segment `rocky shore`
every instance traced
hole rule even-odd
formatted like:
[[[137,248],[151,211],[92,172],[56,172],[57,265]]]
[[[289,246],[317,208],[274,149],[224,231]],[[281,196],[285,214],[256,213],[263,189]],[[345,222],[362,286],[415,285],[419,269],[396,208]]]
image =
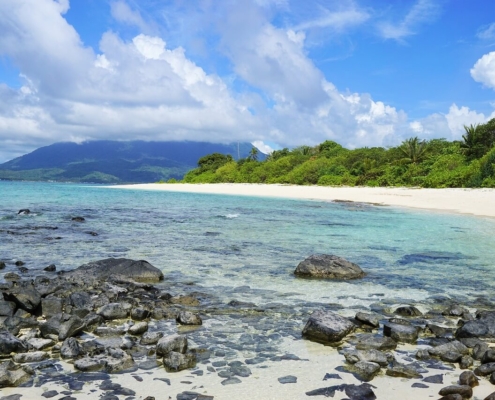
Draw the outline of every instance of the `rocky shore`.
[[[3,296],[0,300],[0,388],[44,386],[53,382],[63,383],[68,390],[48,390],[43,393],[44,398],[58,397],[69,400],[90,381],[101,392],[100,399],[138,398],[135,391],[112,381],[115,374],[128,374],[137,380],[142,379],[134,372],[161,369],[169,374],[186,369],[198,377],[210,372],[219,376],[223,385],[238,384],[252,375],[252,368],[267,362],[304,361],[294,353],[277,354],[277,342],[284,336],[313,341],[330,346],[343,357],[343,364],[321,378],[337,382],[346,374],[352,374],[361,384],[337,383],[307,391],[306,396],[333,396],[337,393],[345,394],[350,400],[377,398],[372,380],[384,375],[393,379],[409,379],[411,391],[438,385],[439,399],[450,400],[475,398],[480,380],[495,384],[495,350],[489,346],[495,337],[495,311],[487,307],[474,310],[472,304],[463,306],[447,298],[440,298],[425,311],[425,305],[406,305],[391,307],[383,303],[356,313],[353,318],[345,315],[343,306],[309,310],[312,305],[304,305],[304,325],[293,320],[284,331],[274,332],[269,319],[290,311],[277,304],[261,308],[250,302],[232,301],[224,307],[213,306],[200,294],[173,294],[165,290],[162,272],[147,262],[124,259],[105,259],[80,266],[74,270],[57,272],[55,266],[50,266],[43,274],[27,279],[13,273],[7,274],[0,288]],[[357,265],[346,265],[345,260],[332,257],[311,256],[296,269],[315,270],[317,276],[335,276],[327,267],[321,265],[324,259],[339,271],[338,279],[348,279],[342,273],[347,270],[353,279],[365,275]],[[194,335],[201,329],[204,318],[219,317],[223,314],[239,319],[239,326],[222,328],[227,332],[238,332],[238,342],[226,341],[221,327],[212,335],[228,346],[219,347],[210,337]],[[178,400],[214,398],[199,391],[184,391],[177,395]],[[457,384],[444,384],[443,373],[460,370]],[[247,320],[258,329],[273,332],[269,335],[251,334],[246,325]],[[298,376],[286,375],[278,378],[280,385],[296,383]],[[238,359],[234,350],[255,352],[252,358]],[[19,393],[0,398],[19,399],[23,394]],[[484,398],[488,400],[495,399],[495,392]],[[192,334],[195,345],[191,347],[189,338]],[[161,377],[165,384],[171,380]]]

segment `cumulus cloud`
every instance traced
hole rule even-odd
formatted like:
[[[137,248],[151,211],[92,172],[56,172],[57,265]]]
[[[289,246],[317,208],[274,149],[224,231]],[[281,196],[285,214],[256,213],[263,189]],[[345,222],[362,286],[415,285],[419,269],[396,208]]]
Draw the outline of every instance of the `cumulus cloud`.
[[[381,36],[386,39],[393,39],[401,42],[406,37],[416,34],[419,28],[423,25],[430,22],[436,18],[439,13],[439,5],[431,0],[418,0],[400,22],[384,22],[378,25],[378,29]]]
[[[481,83],[487,87],[495,89],[495,52],[491,52],[484,55],[478,60],[470,71],[472,78],[476,81]]]

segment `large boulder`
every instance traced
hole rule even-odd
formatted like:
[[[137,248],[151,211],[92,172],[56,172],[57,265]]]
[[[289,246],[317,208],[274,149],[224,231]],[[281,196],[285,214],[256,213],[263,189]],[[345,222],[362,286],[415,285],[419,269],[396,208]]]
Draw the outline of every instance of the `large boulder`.
[[[161,271],[146,261],[142,260],[137,261],[135,260],[121,258],[121,259],[110,258],[85,264],[72,271],[65,273],[65,277],[74,281],[86,282],[90,279],[101,281],[111,277],[114,278],[120,278],[133,280],[137,282],[154,283],[161,281],[164,277]]]
[[[294,272],[295,275],[300,277],[334,279],[341,279],[345,280],[350,279],[362,278],[366,274],[359,266],[340,257],[333,255],[317,254],[319,255],[312,255],[307,258],[298,265]]]
[[[323,343],[334,343],[339,342],[347,335],[355,329],[355,325],[347,319],[337,314],[330,311],[321,310],[317,310],[309,318],[302,332],[303,337],[307,338],[307,339]]]
[[[485,311],[477,314],[477,319],[468,321],[456,331],[455,335],[457,339],[464,338],[478,338],[495,339],[495,311]]]
[[[418,328],[414,326],[400,324],[388,322],[384,324],[383,329],[383,336],[391,337],[394,341],[398,342],[409,343],[415,343],[418,338]]]

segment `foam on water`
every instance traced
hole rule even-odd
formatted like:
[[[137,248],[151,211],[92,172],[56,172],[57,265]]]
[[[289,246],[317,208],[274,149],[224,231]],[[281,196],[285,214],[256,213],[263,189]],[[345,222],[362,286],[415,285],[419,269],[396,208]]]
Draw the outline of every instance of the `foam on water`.
[[[495,227],[494,220],[466,216],[405,210],[352,203],[335,203],[131,190],[111,189],[97,186],[41,183],[0,182],[0,260],[24,260],[29,270],[40,270],[53,262],[59,269],[72,268],[93,260],[109,257],[126,257],[147,260],[164,271],[166,279],[200,286],[227,301],[234,299],[261,304],[275,302],[297,307],[300,302],[337,303],[350,307],[360,307],[388,299],[419,301],[438,295],[462,298],[473,298],[479,295],[490,296],[495,286],[494,266],[495,252],[492,233]],[[295,279],[293,271],[298,262],[314,252],[340,255],[360,265],[368,273],[364,280],[341,282]],[[32,215],[16,215],[20,208],[30,208]],[[82,216],[87,220],[82,223],[71,221],[73,216]],[[3,273],[16,270],[10,261]]]

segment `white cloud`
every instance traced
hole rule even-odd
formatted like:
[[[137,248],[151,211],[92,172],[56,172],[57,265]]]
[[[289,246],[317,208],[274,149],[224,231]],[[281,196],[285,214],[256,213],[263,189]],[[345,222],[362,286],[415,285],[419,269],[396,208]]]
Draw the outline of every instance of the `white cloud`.
[[[488,119],[483,113],[479,113],[464,106],[458,107],[455,103],[450,107],[448,115],[446,113],[446,118],[448,126],[452,133],[454,138],[461,138],[465,132],[464,125],[468,126],[472,124],[474,125],[486,122]]]
[[[495,39],[495,22],[487,26],[485,26],[479,29],[477,33],[477,37],[483,40],[491,40]]]
[[[294,30],[305,30],[319,28],[329,28],[335,31],[341,31],[361,24],[368,20],[370,17],[369,13],[363,10],[356,8],[354,4],[351,4],[351,8],[347,9],[335,11],[330,11],[326,9],[320,10],[320,14],[317,18],[303,22],[294,27]]]
[[[271,146],[267,144],[260,140],[252,142],[253,147],[254,146],[262,152],[262,153],[267,154],[271,154],[274,150]]]
[[[124,1],[120,0],[118,1],[114,1],[110,4],[111,6],[111,14],[114,19],[120,22],[137,27],[143,32],[148,32],[149,30],[148,26],[142,17],[138,10],[132,10],[128,4]]]
[[[394,23],[390,22],[384,22],[378,25],[378,29],[381,36],[386,39],[393,39],[402,42],[405,37],[413,35],[417,33],[419,27],[424,24],[428,23],[435,19],[439,12],[439,8],[438,4],[431,0],[417,0],[417,1],[403,19],[399,22]]]
[[[478,60],[470,71],[472,77],[475,81],[479,82],[488,87],[495,89],[495,52],[491,52],[484,55]]]

